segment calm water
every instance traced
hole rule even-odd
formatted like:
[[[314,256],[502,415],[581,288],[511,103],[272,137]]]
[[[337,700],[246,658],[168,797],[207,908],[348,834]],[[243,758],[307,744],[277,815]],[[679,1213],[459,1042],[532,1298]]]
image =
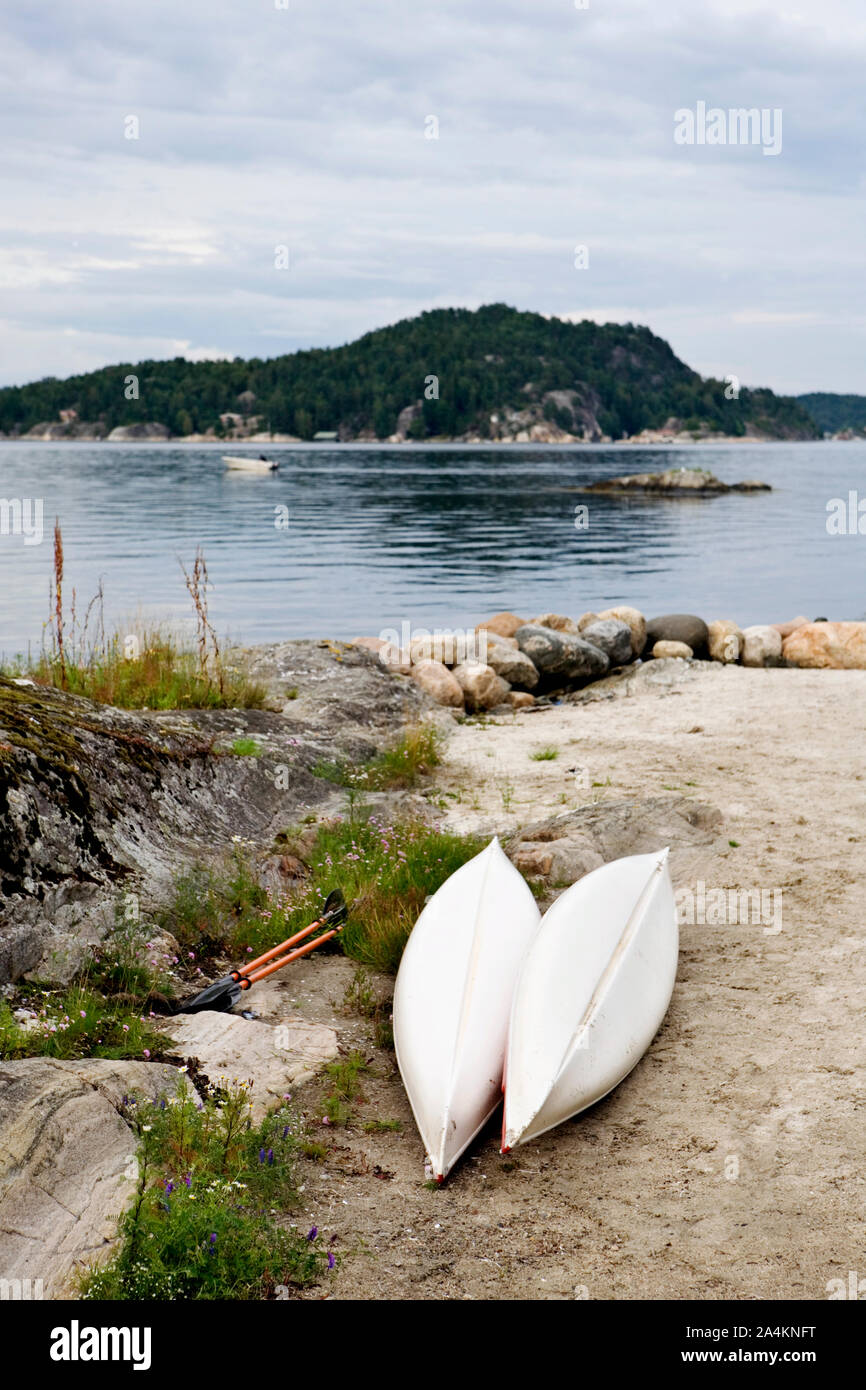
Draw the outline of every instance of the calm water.
[[[104,579],[107,617],[121,623],[136,616],[184,620],[190,610],[177,556],[189,563],[201,542],[213,583],[210,614],[219,631],[248,642],[303,636],[350,637],[409,622],[414,626],[465,626],[502,607],[527,615],[552,610],[575,614],[625,601],[650,614],[681,609],[751,623],[795,616],[866,617],[866,536],[830,537],[826,530],[826,501],[857,489],[866,498],[866,443],[698,447],[694,449],[611,447],[485,447],[386,448],[273,446],[282,470],[271,477],[225,473],[218,447],[0,443],[0,498],[43,498],[46,535],[41,544],[25,545],[22,535],[0,535],[0,652],[8,655],[40,644],[52,563],[51,529],[56,514],[63,528],[67,596],[75,585],[80,609]],[[760,477],[775,487],[770,494],[667,500],[580,498],[579,484],[610,475],[693,464],[710,468],[726,481]],[[573,509],[582,500],[590,506],[589,530],[575,530]],[[288,529],[275,527],[277,508],[288,508]]]

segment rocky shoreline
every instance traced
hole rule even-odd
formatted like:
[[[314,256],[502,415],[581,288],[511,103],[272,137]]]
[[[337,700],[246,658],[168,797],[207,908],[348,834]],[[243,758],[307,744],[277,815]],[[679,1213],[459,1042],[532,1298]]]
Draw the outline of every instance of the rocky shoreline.
[[[471,630],[394,631],[354,638],[352,646],[370,649],[388,671],[409,678],[437,703],[456,712],[477,713],[526,709],[551,699],[572,698],[586,686],[605,677],[623,675],[633,664],[655,659],[703,660],[754,667],[783,666],[813,668],[866,669],[866,622],[831,622],[800,617],[788,622],[741,627],[732,619],[705,620],[694,614],[670,614],[648,619],[635,607],[619,606],[575,618],[551,612],[527,620],[509,612],[500,612]]]
[[[687,430],[677,421],[669,421],[661,429],[646,429],[619,438],[603,433],[592,420],[580,433],[568,432],[553,422],[537,418],[532,411],[511,411],[496,420],[486,435],[474,429],[457,435],[414,438],[410,427],[420,411],[411,406],[399,417],[396,432],[382,438],[369,431],[350,433],[338,430],[336,440],[309,441],[288,433],[263,430],[257,420],[247,425],[228,425],[221,435],[214,429],[175,436],[164,423],[153,421],[108,427],[102,421],[62,420],[40,422],[23,432],[0,432],[0,440],[19,442],[95,442],[118,443],[298,444],[307,442],[371,444],[475,444],[491,446],[517,444],[621,444],[684,447],[706,444],[742,445],[775,442],[822,442],[766,433],[747,425],[744,435],[730,435],[704,428]],[[863,435],[845,429],[823,439],[843,441],[863,440]]]

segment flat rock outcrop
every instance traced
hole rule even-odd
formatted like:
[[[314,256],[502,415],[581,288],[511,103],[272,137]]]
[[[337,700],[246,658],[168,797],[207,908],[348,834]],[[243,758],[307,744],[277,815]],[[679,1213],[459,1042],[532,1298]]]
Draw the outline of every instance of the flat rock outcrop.
[[[42,1281],[41,1296],[59,1298],[73,1294],[75,1274],[113,1251],[117,1220],[133,1196],[138,1178],[137,1137],[122,1115],[123,1096],[146,1100],[175,1093],[181,1075],[172,1065],[97,1059],[66,1061],[39,1057],[0,1063],[0,1276],[6,1280]]]
[[[620,857],[651,852],[670,846],[672,872],[682,871],[687,863],[688,851],[710,844],[720,835],[723,823],[721,812],[714,807],[678,795],[612,802],[565,812],[560,815],[524,828],[507,846],[507,852],[518,869],[528,876],[548,879],[553,886],[568,886],[591,870]]]
[[[315,1076],[324,1064],[334,1058],[338,1053],[337,1035],[333,1029],[295,1015],[288,1015],[277,1024],[244,1018],[238,1014],[207,1011],[193,1015],[177,1015],[162,1021],[157,1026],[171,1038],[179,1054],[196,1057],[212,1083],[223,1077],[230,1083],[254,1082],[250,1095],[254,1120],[259,1121],[271,1107],[280,1103],[287,1092]]]
[[[659,473],[645,473],[619,476],[598,481],[587,486],[584,491],[594,493],[636,493],[666,495],[713,495],[734,492],[763,492],[772,490],[769,484],[753,480],[748,480],[728,485],[707,470],[679,468],[666,470]]]

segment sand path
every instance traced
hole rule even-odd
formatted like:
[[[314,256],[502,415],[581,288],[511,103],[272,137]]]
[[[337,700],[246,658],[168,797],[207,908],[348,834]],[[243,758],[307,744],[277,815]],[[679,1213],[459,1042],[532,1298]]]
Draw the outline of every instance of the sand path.
[[[402,1134],[345,1131],[326,1165],[306,1165],[304,1200],[320,1228],[338,1232],[342,1261],[332,1296],[372,1298],[827,1298],[828,1280],[866,1274],[866,1176],[862,1160],[866,1113],[866,957],[863,846],[866,835],[866,672],[752,670],[701,664],[672,688],[459,726],[451,737],[437,784],[448,824],[465,829],[508,830],[593,800],[659,795],[672,788],[718,807],[725,817],[721,835],[689,859],[689,874],[711,886],[764,889],[780,895],[781,924],[683,925],[678,980],[668,1017],[643,1061],[610,1098],[502,1161],[493,1127],[478,1141],[441,1192],[424,1187],[421,1146],[390,1053],[374,1051],[361,1116],[402,1119]],[[325,1016],[329,1008],[347,1046],[363,1040],[365,1025],[338,1010],[351,965],[334,959],[311,963],[291,991]],[[557,758],[534,762],[530,754],[555,747]]]

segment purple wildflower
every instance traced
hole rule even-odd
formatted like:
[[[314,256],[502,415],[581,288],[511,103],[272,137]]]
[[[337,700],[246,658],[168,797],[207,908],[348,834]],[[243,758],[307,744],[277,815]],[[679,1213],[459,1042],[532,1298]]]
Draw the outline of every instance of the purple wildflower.
[[[318,1228],[315,1226],[313,1226],[306,1236],[307,1241],[312,1242],[315,1240],[318,1234]]]
[[[335,1257],[332,1251],[328,1251],[328,1269],[334,1269],[336,1261]]]

